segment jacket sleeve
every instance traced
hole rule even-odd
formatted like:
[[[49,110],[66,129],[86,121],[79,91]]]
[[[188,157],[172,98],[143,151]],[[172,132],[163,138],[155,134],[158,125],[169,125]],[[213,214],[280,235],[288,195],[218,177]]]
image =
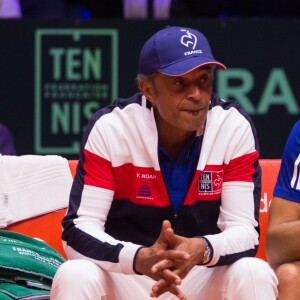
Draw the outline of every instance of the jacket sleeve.
[[[231,141],[226,153],[224,164],[224,177],[221,198],[221,204],[218,225],[221,231],[219,234],[205,236],[209,241],[213,248],[213,257],[208,266],[214,266],[225,265],[230,264],[243,257],[252,256],[256,255],[259,242],[259,226],[258,222],[259,214],[261,187],[261,170],[258,159],[259,154],[256,148],[257,142],[255,134],[248,121],[244,121],[231,137]]]
[[[63,243],[66,254],[71,259],[77,259],[82,258],[90,260],[94,262],[105,270],[127,274],[135,274],[133,266],[136,253],[141,246],[128,242],[120,241],[105,233],[105,224],[110,207],[114,196],[115,184],[114,175],[108,152],[108,144],[100,121],[98,121],[87,134],[86,141],[80,155],[79,162],[71,191],[69,203],[68,211],[63,221]]]

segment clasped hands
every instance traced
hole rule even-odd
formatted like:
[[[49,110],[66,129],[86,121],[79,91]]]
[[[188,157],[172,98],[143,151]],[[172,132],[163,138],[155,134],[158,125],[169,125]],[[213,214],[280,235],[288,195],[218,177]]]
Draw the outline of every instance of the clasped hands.
[[[164,293],[169,292],[175,295],[178,299],[183,300],[187,299],[180,289],[179,287],[182,281],[194,266],[202,263],[204,250],[206,245],[202,238],[188,238],[177,235],[174,232],[169,221],[165,220],[162,225],[162,229],[159,237],[155,243],[150,247],[141,248],[136,256],[135,267],[136,271],[142,274],[150,277],[156,281],[152,288],[150,295],[152,297],[158,297]]]

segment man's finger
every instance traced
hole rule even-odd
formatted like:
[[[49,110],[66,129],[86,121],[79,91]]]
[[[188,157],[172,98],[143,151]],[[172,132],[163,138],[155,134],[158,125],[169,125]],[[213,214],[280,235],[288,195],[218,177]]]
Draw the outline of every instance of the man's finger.
[[[173,284],[166,285],[160,286],[156,283],[153,287],[150,296],[153,297],[158,297],[166,292],[169,292],[175,295],[178,299],[183,300],[187,300],[187,299],[180,289],[175,285]]]
[[[176,265],[176,262],[181,261],[187,261],[190,257],[191,256],[187,253],[182,251],[172,250],[168,250],[170,251],[166,251],[165,255],[165,259],[162,260],[152,266],[151,270],[153,273],[157,273],[157,272],[162,270],[171,268]]]
[[[166,221],[163,221],[162,228],[159,236],[157,240],[157,243],[164,249],[168,249],[169,245],[165,235],[166,235],[166,231],[169,229],[171,229],[171,224],[168,220],[164,220]]]
[[[165,269],[169,269],[173,267],[174,267],[174,261],[169,259],[165,259],[157,263],[151,268],[151,272],[154,273],[154,274],[160,272],[158,271],[163,271]]]

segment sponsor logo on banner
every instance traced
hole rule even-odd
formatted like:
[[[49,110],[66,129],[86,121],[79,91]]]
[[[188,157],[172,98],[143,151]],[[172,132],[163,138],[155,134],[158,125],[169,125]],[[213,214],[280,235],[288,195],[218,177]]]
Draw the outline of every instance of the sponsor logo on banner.
[[[96,110],[110,103],[118,95],[118,30],[114,29],[56,28],[46,29],[36,29],[35,36],[35,117],[34,128],[35,132],[34,141],[35,154],[77,154],[84,129],[89,119]]]

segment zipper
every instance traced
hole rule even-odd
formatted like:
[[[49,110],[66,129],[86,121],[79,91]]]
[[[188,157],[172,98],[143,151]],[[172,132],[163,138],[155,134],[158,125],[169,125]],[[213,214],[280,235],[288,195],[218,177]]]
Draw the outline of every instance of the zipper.
[[[173,218],[173,229],[174,233],[176,233],[176,229],[177,221],[178,214],[179,213],[175,212]]]

